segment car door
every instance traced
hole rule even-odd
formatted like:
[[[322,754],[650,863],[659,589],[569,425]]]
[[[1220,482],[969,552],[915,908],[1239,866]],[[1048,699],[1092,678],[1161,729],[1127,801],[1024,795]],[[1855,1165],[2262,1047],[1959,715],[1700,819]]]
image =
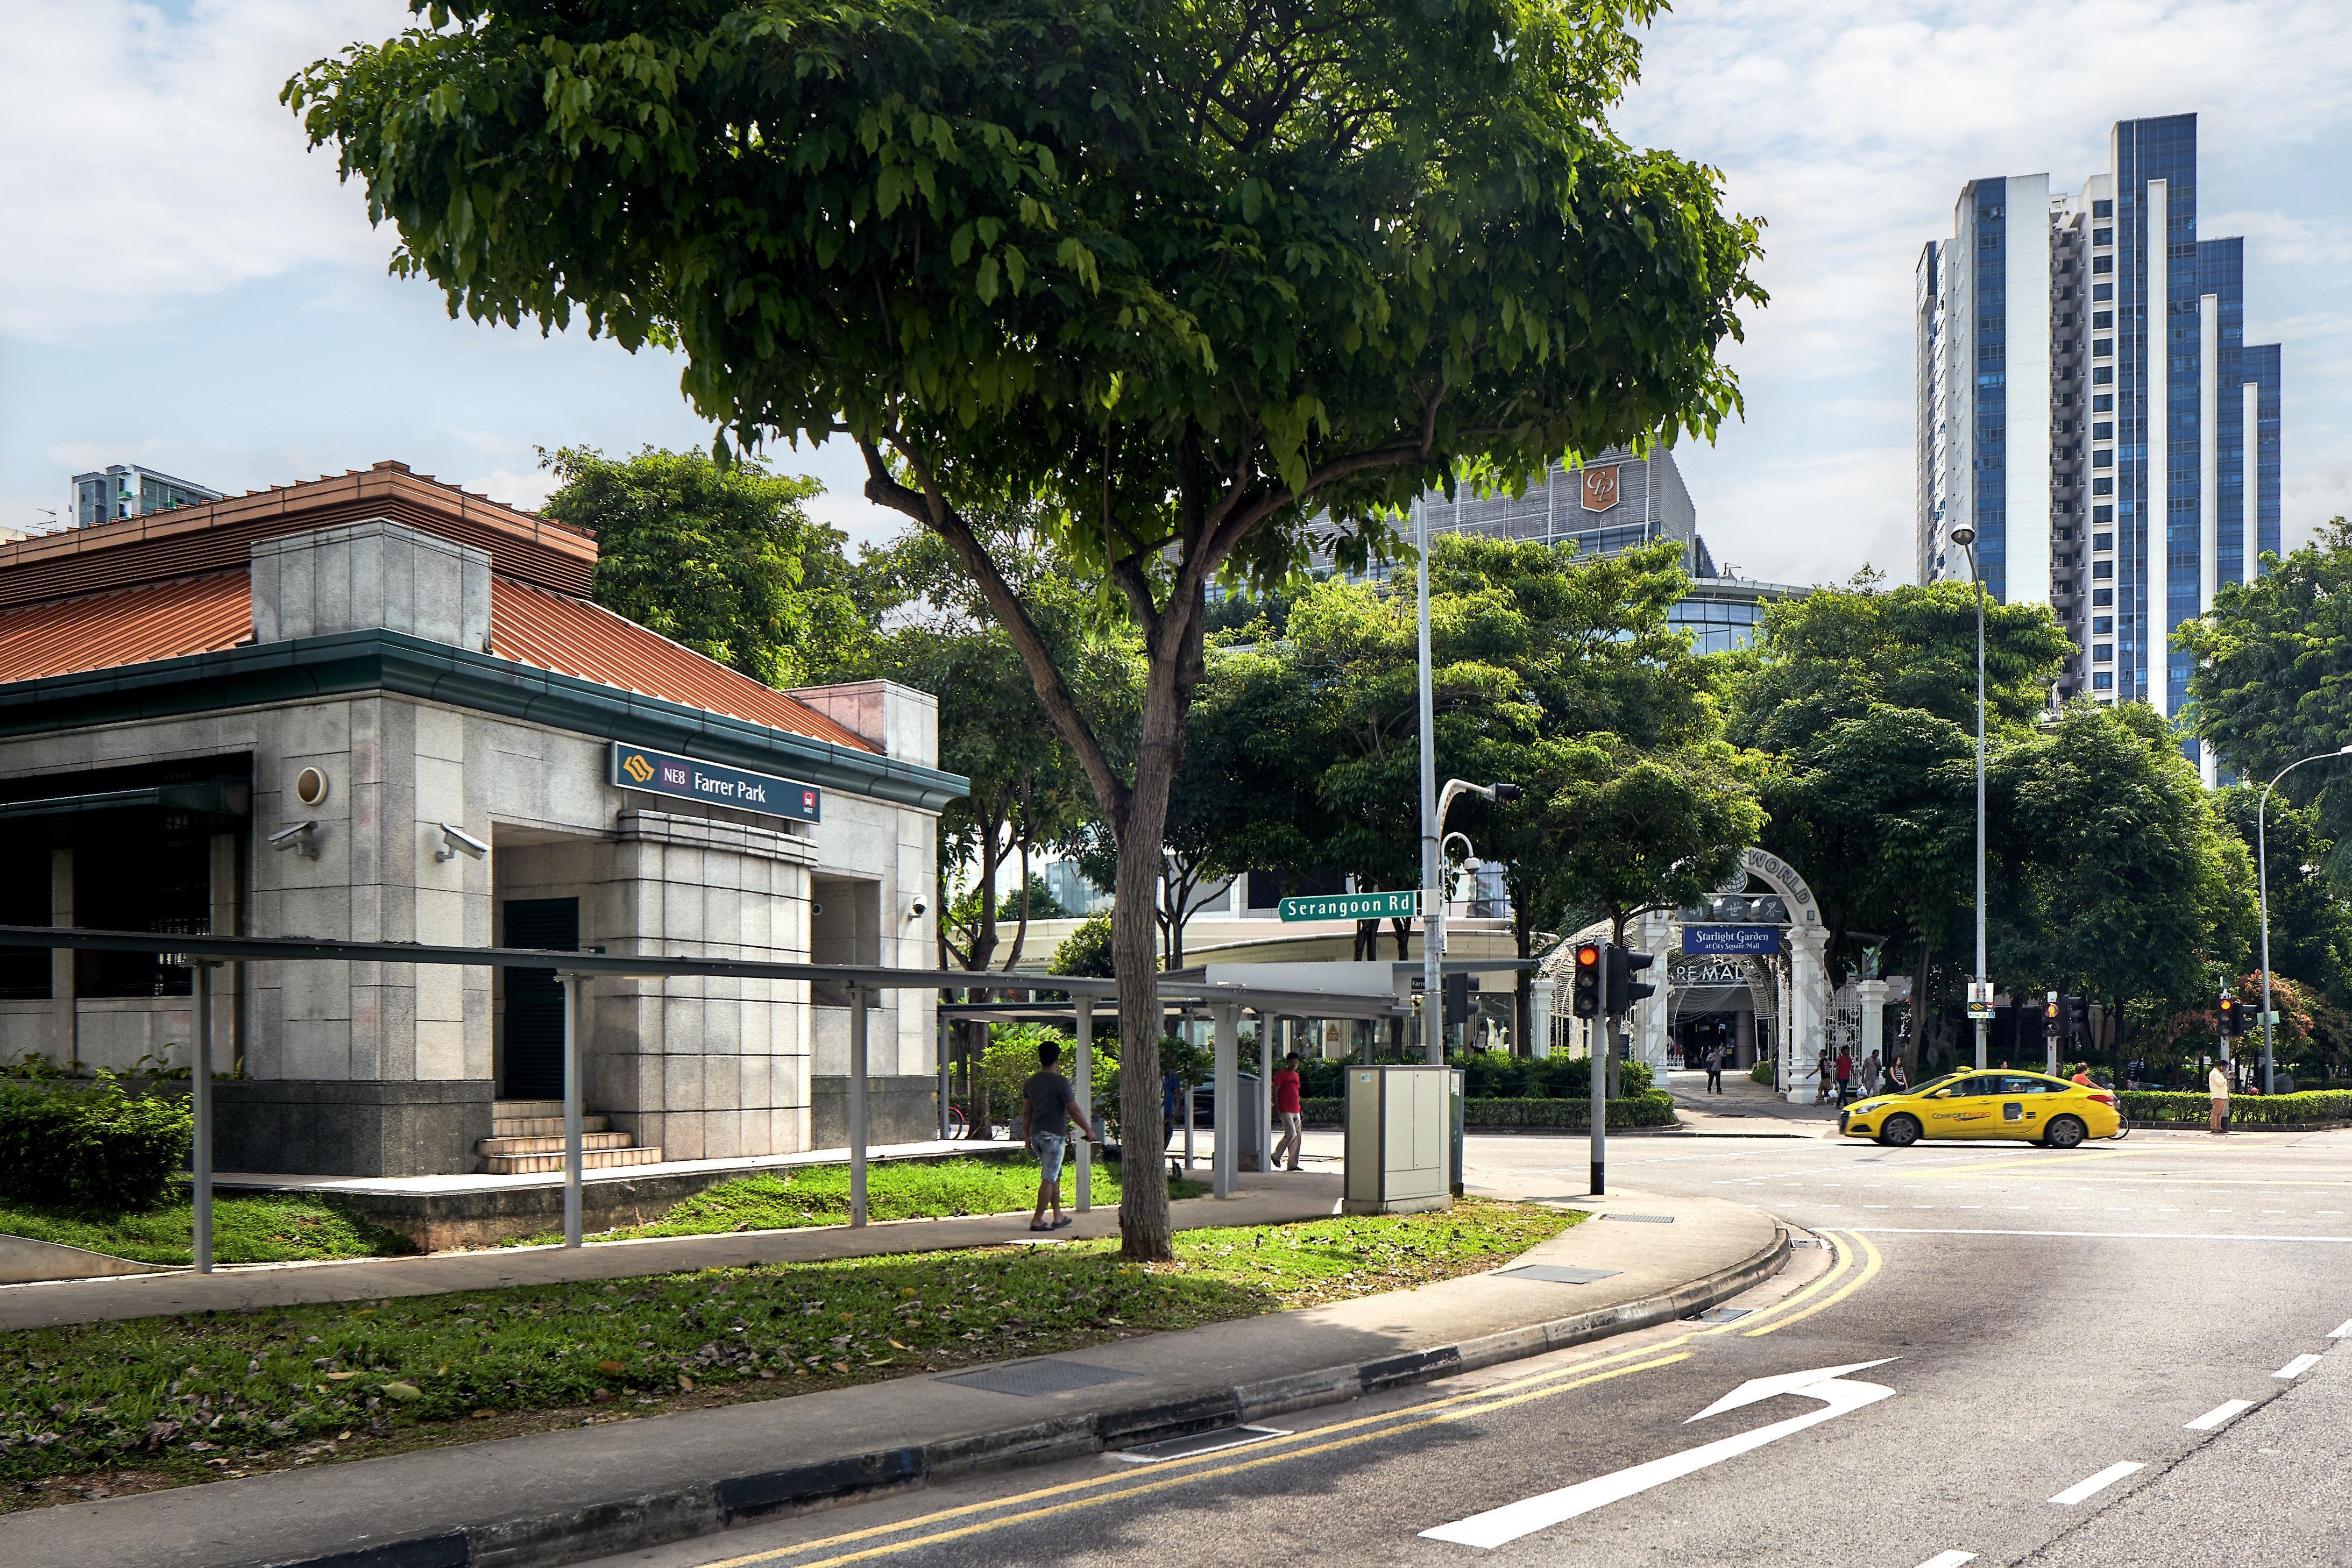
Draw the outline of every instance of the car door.
[[[1999,1130],[1990,1135],[2038,1141],[2042,1138],[2057,1096],[2058,1085],[2044,1077],[2010,1074],[2001,1076],[1997,1100]]]
[[[1991,1074],[1977,1074],[1956,1081],[1926,1097],[1925,1133],[1932,1138],[1978,1138],[2000,1136],[1999,1102],[2000,1076]]]

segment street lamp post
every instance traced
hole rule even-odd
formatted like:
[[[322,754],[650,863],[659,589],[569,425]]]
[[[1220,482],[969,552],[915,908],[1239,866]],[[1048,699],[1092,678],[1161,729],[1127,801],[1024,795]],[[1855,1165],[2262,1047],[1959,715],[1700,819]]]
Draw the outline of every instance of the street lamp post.
[[[2267,916],[2265,814],[2271,792],[2286,774],[2307,763],[2352,754],[2352,745],[2347,745],[2332,752],[2315,754],[2297,760],[2279,771],[2265,788],[2258,806],[2258,890],[2260,913],[2263,1027],[2263,1093],[2273,1093],[2274,1063],[2272,986]]]
[[[1980,992],[1987,983],[1986,891],[1985,610],[1984,585],[1972,546],[1976,534],[1970,524],[1959,523],[1952,528],[1950,538],[1964,551],[1976,589],[1978,614],[1977,638],[1976,823],[1976,873],[1975,895],[1976,985]],[[1980,1070],[1988,1066],[1990,1012],[1976,1019],[1976,1067]]]
[[[1424,977],[1423,1027],[1425,1059],[1430,1065],[1443,1065],[1442,964],[1444,947],[1444,894],[1442,852],[1427,856],[1433,869],[1425,876],[1423,950]],[[1482,786],[1458,779],[1448,780],[1424,815],[1440,835],[1436,847],[1442,852],[1443,821],[1452,803],[1463,793],[1475,794],[1498,804],[1509,804],[1521,797],[1520,786],[1506,782]]]

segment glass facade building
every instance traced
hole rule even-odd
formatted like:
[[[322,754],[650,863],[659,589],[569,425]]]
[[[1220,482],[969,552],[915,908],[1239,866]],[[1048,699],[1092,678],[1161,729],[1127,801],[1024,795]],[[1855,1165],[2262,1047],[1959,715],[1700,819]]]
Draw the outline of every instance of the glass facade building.
[[[223,499],[222,494],[197,485],[136,465],[114,465],[103,470],[76,475],[71,481],[72,526],[81,528]]]
[[[1966,580],[1967,566],[1948,530],[1963,516],[1975,524],[1988,590],[2007,602],[2047,600],[2077,643],[2059,695],[2147,701],[2170,716],[2185,701],[2189,660],[2168,650],[2171,630],[2208,610],[2220,583],[2245,580],[2278,545],[2280,348],[2245,343],[2242,239],[2200,239],[2196,116],[2119,121],[2111,129],[2109,165],[2074,193],[2050,194],[2046,174],[1973,181],[1961,191],[1952,239],[1930,242],[1917,262],[1915,293],[1916,555],[1920,580]]]

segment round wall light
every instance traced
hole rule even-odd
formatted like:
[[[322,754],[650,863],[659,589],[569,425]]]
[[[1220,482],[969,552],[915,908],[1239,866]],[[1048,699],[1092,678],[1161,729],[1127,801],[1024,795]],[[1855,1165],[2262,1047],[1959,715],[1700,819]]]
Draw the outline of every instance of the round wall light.
[[[322,770],[315,767],[305,767],[298,774],[294,783],[294,792],[299,802],[304,806],[315,808],[324,801],[329,792],[329,781]]]

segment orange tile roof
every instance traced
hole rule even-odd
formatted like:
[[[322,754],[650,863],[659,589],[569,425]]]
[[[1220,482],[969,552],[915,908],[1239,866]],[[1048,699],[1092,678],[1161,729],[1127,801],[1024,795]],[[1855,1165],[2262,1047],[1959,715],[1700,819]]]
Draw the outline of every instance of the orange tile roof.
[[[141,585],[0,612],[0,682],[14,682],[171,658],[230,648],[251,639],[248,571],[240,570]]]
[[[495,575],[492,580],[492,653],[506,659],[867,752],[880,747],[804,703],[667,640],[595,605]],[[238,569],[0,610],[0,683],[16,682],[226,650],[252,641],[248,570]]]
[[[814,708],[740,672],[708,659],[600,606],[493,576],[491,651],[498,656],[868,752],[880,747]]]

